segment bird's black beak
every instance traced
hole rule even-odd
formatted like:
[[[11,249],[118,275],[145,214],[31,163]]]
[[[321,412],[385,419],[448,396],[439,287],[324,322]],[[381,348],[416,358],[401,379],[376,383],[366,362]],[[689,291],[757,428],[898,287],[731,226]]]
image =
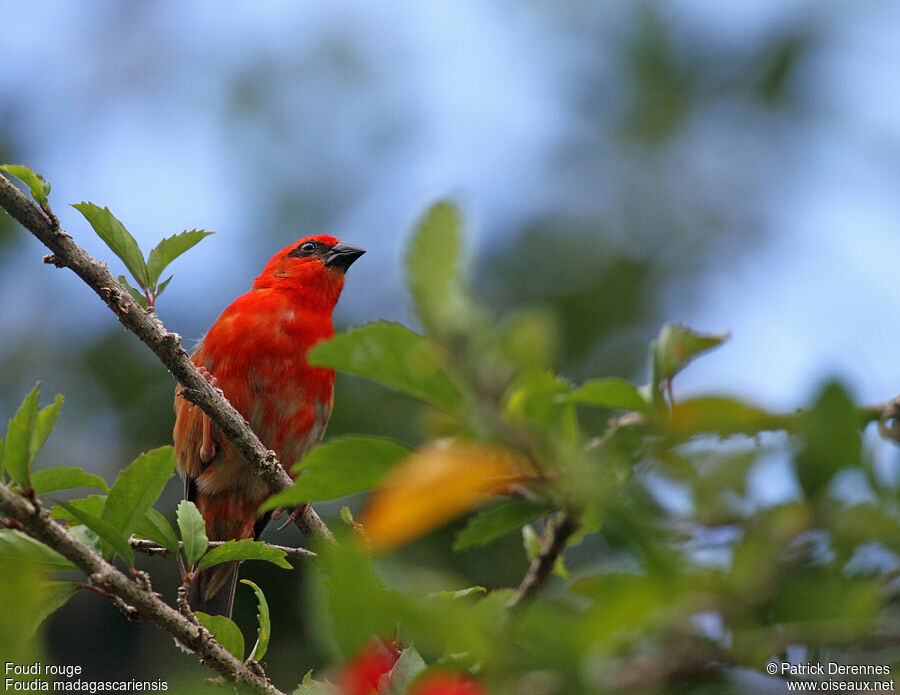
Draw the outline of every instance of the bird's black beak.
[[[365,250],[347,243],[339,242],[326,252],[322,257],[326,266],[338,268],[345,272],[347,268],[361,256],[365,253]]]

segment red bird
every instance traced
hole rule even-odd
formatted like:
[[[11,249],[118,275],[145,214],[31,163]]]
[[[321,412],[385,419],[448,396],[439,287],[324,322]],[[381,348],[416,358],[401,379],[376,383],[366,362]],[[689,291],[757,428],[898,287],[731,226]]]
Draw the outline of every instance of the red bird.
[[[305,355],[314,344],[333,335],[332,312],[342,290],[347,269],[365,251],[326,235],[306,237],[276,253],[249,290],[230,305],[215,322],[190,358],[248,421],[265,447],[274,450],[288,469],[321,440],[333,407],[334,370],[309,366]],[[271,514],[258,515],[258,507],[270,493],[245,460],[218,431],[202,411],[178,396],[178,387],[175,400],[176,420],[173,434],[178,467],[185,481],[185,498],[195,502],[204,517],[209,540],[258,538]],[[230,617],[239,564],[231,561],[200,572],[189,590],[188,601],[192,609]]]

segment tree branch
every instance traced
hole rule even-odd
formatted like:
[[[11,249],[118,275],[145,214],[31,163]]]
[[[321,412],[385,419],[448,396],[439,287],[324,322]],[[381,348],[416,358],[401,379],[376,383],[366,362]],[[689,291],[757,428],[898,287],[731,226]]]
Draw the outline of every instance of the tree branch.
[[[546,541],[541,551],[533,560],[525,576],[513,596],[507,604],[507,608],[514,608],[525,600],[533,597],[545,584],[558,559],[564,550],[568,540],[579,528],[579,523],[564,511],[559,518],[551,537]]]
[[[172,553],[167,548],[158,545],[150,540],[133,537],[129,539],[130,546],[136,551],[149,555],[167,555]],[[267,547],[279,550],[285,553],[287,557],[308,559],[316,557],[316,553],[305,548],[270,544],[266,543]],[[209,549],[226,544],[229,541],[209,541]],[[183,542],[179,542],[179,547],[183,549]]]
[[[227,679],[247,684],[258,692],[268,695],[284,695],[265,678],[255,673],[218,643],[206,629],[177,612],[152,591],[145,580],[141,583],[133,581],[111,564],[80,542],[59,524],[51,521],[48,511],[18,495],[4,485],[0,485],[0,510],[11,518],[18,519],[23,532],[58,552],[77,566],[88,577],[89,585],[110,599],[126,616],[152,622],[170,634],[182,644],[196,652],[204,662]]]
[[[61,228],[53,215],[35,205],[5,177],[0,176],[0,206],[51,250],[54,254],[43,260],[59,267],[69,267],[102,299],[122,324],[150,348],[182,386],[182,396],[201,408],[225,437],[244,457],[274,495],[293,485],[293,481],[277,460],[274,452],[266,449],[244,419],[219,391],[209,384],[190,360],[178,334],[167,331],[157,315],[144,310],[109,272],[107,265],[89,255]],[[296,519],[296,525],[310,538],[333,541],[333,535],[312,507],[308,506],[306,512]]]

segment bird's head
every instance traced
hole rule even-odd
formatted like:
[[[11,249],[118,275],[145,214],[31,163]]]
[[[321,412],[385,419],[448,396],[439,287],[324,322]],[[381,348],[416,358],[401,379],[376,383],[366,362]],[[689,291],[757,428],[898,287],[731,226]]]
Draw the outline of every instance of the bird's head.
[[[301,292],[323,302],[330,310],[337,301],[344,283],[345,274],[350,265],[366,252],[362,249],[340,241],[335,237],[327,235],[315,235],[303,238],[279,251],[268,263],[262,273],[254,282],[253,289],[274,287]]]

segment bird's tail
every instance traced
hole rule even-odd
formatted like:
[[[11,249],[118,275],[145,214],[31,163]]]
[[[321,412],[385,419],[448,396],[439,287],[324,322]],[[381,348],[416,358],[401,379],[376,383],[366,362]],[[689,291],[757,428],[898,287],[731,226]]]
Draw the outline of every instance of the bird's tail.
[[[187,601],[192,611],[200,611],[212,615],[220,615],[231,618],[238,573],[239,561],[232,561],[219,564],[198,573],[191,584],[188,594]]]

